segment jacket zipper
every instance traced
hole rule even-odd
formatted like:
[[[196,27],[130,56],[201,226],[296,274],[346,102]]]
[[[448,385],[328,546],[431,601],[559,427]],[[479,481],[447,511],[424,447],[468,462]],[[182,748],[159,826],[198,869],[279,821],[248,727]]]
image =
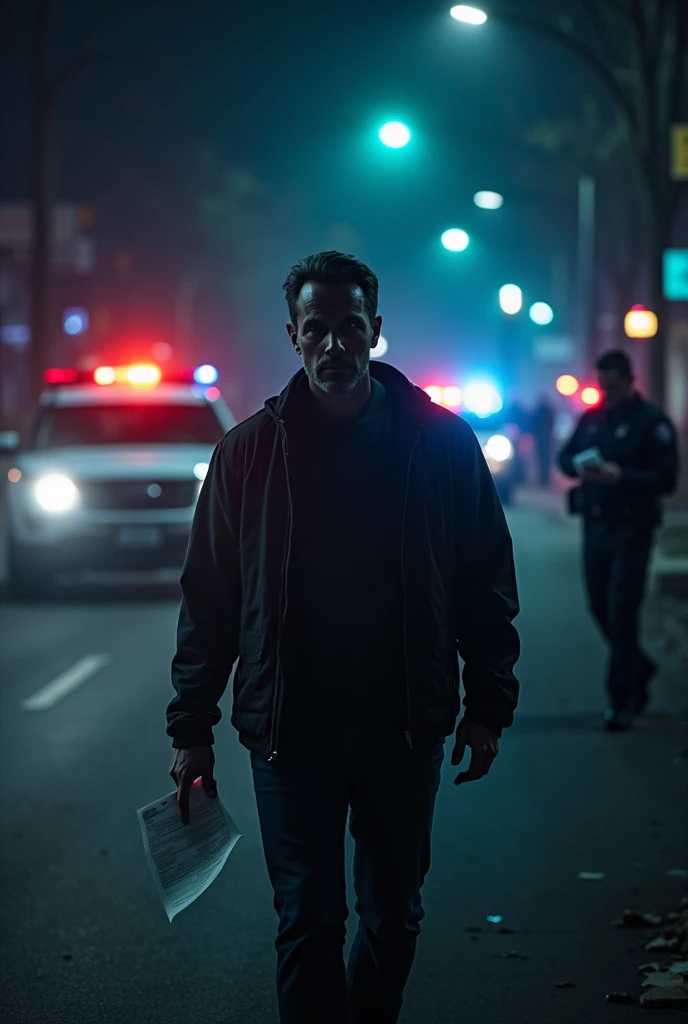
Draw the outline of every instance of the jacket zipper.
[[[405,542],[406,522],[409,498],[411,466],[414,454],[419,443],[424,424],[424,422],[418,431],[408,459],[404,500],[402,512],[401,531],[401,572],[403,611],[403,637],[406,707],[406,725],[405,736],[408,747],[412,750],[411,707],[410,678],[407,645],[407,613],[408,597],[406,584],[405,563]]]
[[[278,630],[277,649],[277,666],[272,708],[272,714],[268,762],[274,762],[278,755],[277,745],[280,719],[282,710],[284,682],[284,676],[281,655],[282,640],[288,605],[288,569],[291,553],[293,518],[293,505],[288,466],[288,450],[286,430],[284,420],[279,419],[279,426],[287,489],[288,513],[287,538],[282,566],[282,606]]]

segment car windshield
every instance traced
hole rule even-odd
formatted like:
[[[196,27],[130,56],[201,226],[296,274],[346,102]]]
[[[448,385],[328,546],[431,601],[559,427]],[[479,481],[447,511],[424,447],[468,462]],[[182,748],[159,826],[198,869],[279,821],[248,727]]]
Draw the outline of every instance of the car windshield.
[[[36,428],[33,448],[40,450],[65,447],[99,445],[216,444],[224,432],[211,405],[136,405],[54,407],[43,411]]]

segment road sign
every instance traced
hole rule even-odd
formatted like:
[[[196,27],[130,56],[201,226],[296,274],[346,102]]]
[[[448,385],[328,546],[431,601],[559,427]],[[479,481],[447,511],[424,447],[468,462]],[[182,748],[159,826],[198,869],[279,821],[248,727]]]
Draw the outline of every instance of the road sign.
[[[688,249],[666,249],[663,255],[663,292],[666,299],[672,301],[688,301]]]
[[[675,124],[671,126],[671,155],[670,159],[671,177],[675,180],[688,180],[688,124]]]

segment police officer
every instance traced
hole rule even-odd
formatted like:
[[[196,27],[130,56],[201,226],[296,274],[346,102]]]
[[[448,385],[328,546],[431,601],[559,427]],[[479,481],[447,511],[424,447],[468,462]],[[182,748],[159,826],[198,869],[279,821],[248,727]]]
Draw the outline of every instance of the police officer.
[[[648,686],[657,666],[638,644],[639,615],[644,593],[647,568],[654,533],[661,520],[660,496],[672,493],[677,483],[678,461],[675,429],[664,413],[635,391],[632,363],[624,351],[609,351],[597,361],[599,387],[603,397],[600,406],[586,411],[559,457],[559,466],[568,477],[581,479],[581,485],[571,492],[571,510],[583,515],[585,579],[591,610],[611,648],[607,679],[608,704],[604,721],[609,732],[631,729],[634,714],[641,713],[648,701]]]

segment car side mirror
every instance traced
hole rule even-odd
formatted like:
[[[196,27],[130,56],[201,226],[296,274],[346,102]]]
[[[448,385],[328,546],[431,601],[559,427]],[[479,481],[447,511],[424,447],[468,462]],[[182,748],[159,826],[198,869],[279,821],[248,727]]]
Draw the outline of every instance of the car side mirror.
[[[18,432],[14,431],[5,431],[0,433],[0,455],[5,454],[12,454],[17,452],[20,447],[20,436]]]

